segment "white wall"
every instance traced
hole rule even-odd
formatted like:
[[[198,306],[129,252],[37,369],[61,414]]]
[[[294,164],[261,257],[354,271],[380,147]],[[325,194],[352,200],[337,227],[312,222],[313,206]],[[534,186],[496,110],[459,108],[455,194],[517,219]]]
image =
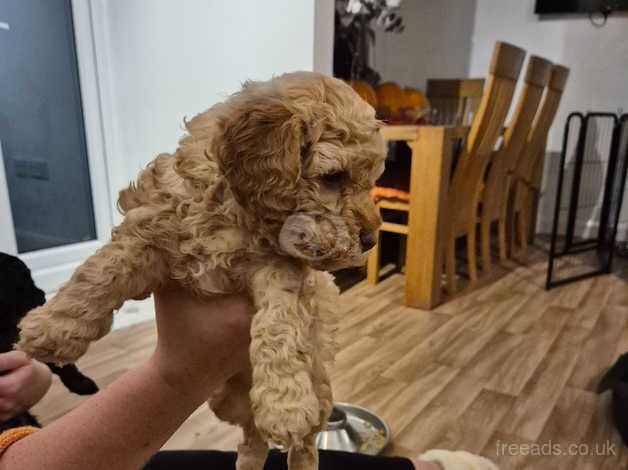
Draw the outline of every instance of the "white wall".
[[[92,10],[101,83],[107,157],[110,164],[109,177],[113,195],[133,178],[142,167],[159,153],[173,151],[182,133],[182,118],[192,116],[237,90],[246,79],[266,79],[284,72],[298,70],[312,70],[314,61],[314,0],[271,0],[263,2],[244,0],[92,0]]]
[[[468,76],[475,7],[475,0],[404,0],[400,10],[406,28],[403,33],[388,33],[380,28],[376,28],[376,42],[372,55],[372,67],[382,75],[383,81],[393,80],[404,86],[413,86],[424,90],[426,78],[458,78]]]

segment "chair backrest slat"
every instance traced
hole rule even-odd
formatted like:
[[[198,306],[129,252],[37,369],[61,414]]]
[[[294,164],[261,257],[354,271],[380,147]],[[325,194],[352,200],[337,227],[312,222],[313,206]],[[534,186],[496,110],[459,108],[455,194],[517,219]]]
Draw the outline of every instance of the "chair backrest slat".
[[[510,184],[509,172],[512,172],[524,147],[542,98],[544,89],[549,82],[553,63],[537,56],[531,56],[528,62],[523,82],[515,110],[504,134],[502,144],[493,156],[486,180],[483,195],[483,204],[482,215],[492,221],[505,216]]]
[[[519,155],[515,168],[516,176],[524,180],[530,185],[535,186],[539,183],[534,181],[534,175],[539,165],[539,161],[543,159],[545,146],[548,134],[557,112],[569,74],[569,69],[560,65],[554,65],[552,68],[549,83],[546,87],[542,102],[537,112],[533,123],[529,133],[523,150]]]
[[[451,184],[449,198],[457,228],[454,231],[459,232],[461,227],[468,227],[475,223],[479,194],[484,174],[502,129],[511,104],[513,95],[525,55],[525,51],[515,46],[502,42],[497,42],[494,49],[489,75],[481,102],[477,112],[474,117],[467,139],[454,173]]]

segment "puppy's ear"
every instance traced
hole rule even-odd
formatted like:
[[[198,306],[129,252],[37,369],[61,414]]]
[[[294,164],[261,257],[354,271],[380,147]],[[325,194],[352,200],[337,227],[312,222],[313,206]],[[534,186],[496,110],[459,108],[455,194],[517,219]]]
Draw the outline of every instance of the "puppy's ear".
[[[303,123],[281,101],[267,98],[260,98],[241,101],[232,114],[223,122],[223,132],[218,152],[221,169],[239,203],[254,210],[263,210],[265,216],[271,217],[275,214],[293,211],[296,206],[295,190],[301,174],[302,155],[304,148],[303,139]]]

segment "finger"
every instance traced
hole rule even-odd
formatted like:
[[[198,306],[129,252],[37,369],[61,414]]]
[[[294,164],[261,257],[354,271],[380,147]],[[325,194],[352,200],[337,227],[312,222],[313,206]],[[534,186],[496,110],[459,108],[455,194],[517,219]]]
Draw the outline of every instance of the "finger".
[[[16,415],[21,409],[21,408],[16,401],[11,399],[5,398],[0,398],[0,419],[4,421]]]
[[[19,367],[10,371],[7,375],[0,376],[0,397],[8,398],[12,398],[17,395],[24,384],[27,383],[32,373],[32,366],[29,362],[27,365]]]
[[[21,367],[30,363],[30,359],[26,355],[26,354],[20,351],[12,351],[0,354],[0,371],[6,371]]]

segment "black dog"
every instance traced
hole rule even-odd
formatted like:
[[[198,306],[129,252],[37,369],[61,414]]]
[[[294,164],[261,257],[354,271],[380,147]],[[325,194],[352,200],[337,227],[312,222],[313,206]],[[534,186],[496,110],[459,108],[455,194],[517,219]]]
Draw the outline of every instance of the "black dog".
[[[615,363],[605,374],[598,387],[598,394],[608,390],[612,390],[612,402],[611,411],[614,423],[623,440],[624,444],[628,446],[628,353],[623,353]]]
[[[31,278],[30,271],[24,263],[16,257],[0,252],[0,353],[11,351],[19,336],[18,324],[21,318],[30,310],[45,303],[45,293],[37,287]],[[59,366],[52,364],[47,364],[53,373],[58,375],[64,385],[71,391],[80,395],[87,395],[96,393],[98,388],[94,381],[82,374],[74,364]],[[8,421],[0,422],[0,431],[11,428],[24,425],[39,426],[37,419],[28,412],[24,412]]]

